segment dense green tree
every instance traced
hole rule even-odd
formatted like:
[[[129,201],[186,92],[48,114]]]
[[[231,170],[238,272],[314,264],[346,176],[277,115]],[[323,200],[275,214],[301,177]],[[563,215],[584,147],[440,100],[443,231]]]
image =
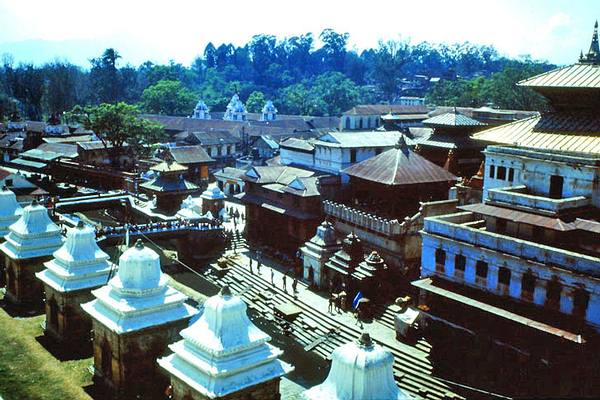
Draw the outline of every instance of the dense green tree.
[[[248,112],[255,113],[260,113],[266,101],[264,93],[257,91],[253,91],[248,98],[246,102],[246,107]]]
[[[319,114],[332,116],[339,115],[359,103],[359,91],[357,86],[349,79],[345,77],[342,73],[336,72],[328,72],[317,77],[314,82],[312,89],[311,88],[312,97],[318,99],[320,103],[324,105],[324,109]]]
[[[95,94],[98,102],[103,103],[115,103],[122,98],[123,90],[117,66],[117,60],[121,57],[115,49],[110,48],[105,50],[101,56],[90,60],[91,66],[90,74],[92,86],[92,90]]]
[[[63,61],[55,61],[46,65],[42,68],[46,78],[45,101],[48,114],[61,114],[65,111],[69,110],[76,105],[85,101],[78,92],[77,82],[81,80],[84,73],[76,66]]]
[[[184,88],[180,81],[172,80],[162,80],[145,89],[141,97],[141,101],[143,110],[149,113],[170,115],[174,116],[179,115],[190,115],[198,99],[198,96],[188,89]]]
[[[144,152],[149,146],[165,138],[163,126],[155,122],[140,118],[138,107],[121,102],[115,104],[103,103],[97,106],[82,107],[78,106],[74,107],[69,114],[69,119],[80,123],[87,129],[93,130],[107,149],[109,156],[114,164],[117,164],[119,155],[123,154],[123,148],[126,144],[136,147],[138,151]]]

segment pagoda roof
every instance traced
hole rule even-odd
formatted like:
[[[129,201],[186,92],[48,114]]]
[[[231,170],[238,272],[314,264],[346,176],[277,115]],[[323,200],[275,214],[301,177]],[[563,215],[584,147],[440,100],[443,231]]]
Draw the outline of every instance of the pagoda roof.
[[[511,145],[535,149],[568,152],[575,152],[593,154],[600,154],[600,117],[584,113],[570,113],[559,112],[540,115],[517,121],[497,127],[485,130],[472,135],[472,138],[490,143]]]
[[[342,171],[344,173],[350,176],[386,185],[391,185],[395,186],[450,181],[455,181],[457,177],[432,162],[417,154],[408,147],[405,142],[401,139],[399,145],[376,156],[367,159],[351,166]]]
[[[486,124],[462,114],[456,111],[435,116],[427,119],[423,121],[423,124],[429,126],[463,127],[485,126]]]
[[[176,172],[180,172],[182,173],[187,171],[188,169],[187,167],[176,162],[162,162],[158,164],[151,167],[150,169],[154,171],[163,173]]]
[[[572,65],[555,69],[518,82],[519,86],[535,88],[575,88],[600,89],[600,64],[588,63],[577,63]]]

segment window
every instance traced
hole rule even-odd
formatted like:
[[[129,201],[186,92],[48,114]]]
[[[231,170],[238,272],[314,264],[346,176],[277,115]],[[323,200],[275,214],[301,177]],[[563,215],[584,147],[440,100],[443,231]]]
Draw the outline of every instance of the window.
[[[498,280],[500,284],[507,285],[507,286],[510,284],[511,272],[508,268],[504,267],[500,267],[499,269]]]
[[[583,288],[577,288],[573,294],[573,301],[574,305],[573,310],[573,315],[580,317],[585,317],[589,301],[590,294]]]
[[[345,119],[345,129],[349,130],[350,128],[350,119],[351,118],[347,117]]]
[[[562,286],[556,276],[553,276],[551,280],[547,282],[546,299],[546,306],[553,308],[559,308]]]
[[[350,162],[352,163],[356,163],[357,157],[357,150],[355,149],[351,149],[350,154]]]
[[[457,254],[455,257],[455,269],[460,271],[464,271],[465,269],[466,264],[466,260],[465,256],[461,255],[462,254]]]
[[[436,271],[441,272],[445,271],[444,270],[445,262],[446,258],[446,254],[444,250],[440,248],[437,248],[435,252]]]
[[[509,182],[513,182],[514,180],[514,168],[509,168],[508,173],[508,180]]]
[[[552,175],[550,179],[549,197],[557,199],[562,198],[564,179],[562,176],[556,175]]]
[[[497,175],[497,179],[502,180],[506,180],[506,167],[502,166],[499,166],[498,168]]]
[[[361,117],[359,120],[359,129],[362,129],[363,127],[363,120]]]
[[[491,178],[495,178],[495,166],[493,165],[492,164],[489,168],[489,177]]]
[[[488,273],[488,265],[485,261],[481,260],[478,260],[476,266],[476,274],[477,276],[482,278],[486,278]]]
[[[528,271],[523,275],[522,280],[522,291],[525,292],[529,293],[533,293],[535,286],[536,279],[532,272]]]

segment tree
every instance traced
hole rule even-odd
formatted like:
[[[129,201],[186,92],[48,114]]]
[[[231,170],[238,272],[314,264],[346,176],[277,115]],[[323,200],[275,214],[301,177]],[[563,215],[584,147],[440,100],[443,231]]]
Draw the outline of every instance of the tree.
[[[90,60],[92,66],[90,72],[91,81],[93,90],[99,102],[115,103],[122,98],[123,89],[117,67],[117,60],[121,57],[116,50],[108,47],[101,56]]]
[[[246,102],[246,107],[248,112],[255,113],[260,113],[263,107],[266,102],[266,99],[264,93],[257,91],[253,91],[248,98]]]
[[[176,115],[190,115],[198,98],[196,94],[182,86],[181,82],[173,80],[162,80],[145,89],[142,94],[141,99],[144,111],[157,114]]]
[[[321,32],[319,37],[324,44],[321,50],[323,51],[325,64],[332,70],[336,71],[343,72],[346,52],[346,48],[349,36],[349,34],[347,33],[340,34],[331,29],[326,29]]]
[[[75,105],[84,101],[78,92],[77,84],[82,78],[83,73],[79,67],[69,63],[61,61],[55,61],[44,66],[43,70],[46,77],[45,102],[47,111],[51,114],[60,114],[74,107]]]
[[[320,104],[325,105],[320,113],[330,116],[338,115],[358,104],[360,97],[360,93],[356,84],[339,72],[328,72],[317,77],[314,82],[311,92],[313,98],[318,99]]]
[[[388,41],[386,42],[380,41],[378,50],[375,54],[373,73],[373,78],[383,93],[386,100],[392,101],[398,92],[398,86],[400,79],[403,74],[402,69],[409,59],[409,46],[407,42],[397,41]]]
[[[115,104],[104,103],[97,106],[84,107],[76,106],[69,114],[69,119],[79,122],[87,129],[92,130],[102,142],[108,153],[113,165],[118,166],[118,158],[122,153],[125,145],[134,146],[138,152],[144,152],[152,144],[165,138],[165,134],[162,125],[152,121],[140,118],[138,107],[120,102]]]

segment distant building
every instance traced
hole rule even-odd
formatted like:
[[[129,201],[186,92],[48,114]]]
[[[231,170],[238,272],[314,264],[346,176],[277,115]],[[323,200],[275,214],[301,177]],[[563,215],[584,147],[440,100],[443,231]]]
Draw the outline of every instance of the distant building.
[[[393,104],[389,105],[358,105],[343,113],[340,122],[339,130],[374,130],[382,125],[381,116],[388,114],[401,118],[404,116],[409,116],[409,119],[423,120],[427,118],[428,108],[423,105],[408,105]]]
[[[277,108],[276,108],[271,100],[268,100],[262,109],[261,119],[259,120],[264,121],[276,121],[277,111],[278,113]]]
[[[188,181],[183,177],[187,174],[188,168],[170,160],[168,160],[149,168],[155,173],[156,177],[140,185],[140,189],[156,199],[156,207],[157,211],[165,213],[168,215],[172,214],[178,210],[181,203],[186,197],[199,191],[200,189],[197,185]]]
[[[208,184],[209,176],[209,167],[215,163],[215,160],[209,156],[202,146],[197,145],[195,146],[183,146],[171,147],[164,150],[161,155],[163,159],[168,158],[183,166],[187,167],[187,171],[183,178],[189,181],[202,186],[206,186]]]
[[[520,82],[520,86],[529,87],[547,98],[554,110],[473,134],[474,139],[496,144],[486,148],[482,203],[460,206],[452,213],[424,219],[421,278],[412,284],[421,290],[420,307],[430,316],[429,335],[442,349],[449,344],[443,338],[452,337],[452,347],[471,349],[467,361],[464,353],[444,356],[455,368],[456,357],[460,358],[466,367],[477,363],[481,374],[490,371],[487,377],[462,369],[462,373],[478,382],[495,382],[491,389],[513,397],[597,397],[600,393],[597,385],[599,364],[593,354],[600,329],[600,249],[597,244],[600,231],[600,190],[597,184],[600,168],[600,54],[596,28],[589,52],[581,57],[579,63],[553,70]],[[561,386],[553,385],[556,376],[560,376]]]
[[[245,105],[242,103],[237,94],[233,94],[232,98],[227,106],[225,113],[223,117],[224,120],[235,121],[246,121],[247,111]]]
[[[208,106],[206,104],[203,100],[199,100],[194,109],[193,115],[192,118],[197,119],[210,120],[211,118]]]
[[[402,96],[398,99],[398,103],[399,105],[410,106],[416,106],[425,105],[425,98],[421,97],[407,96]]]
[[[176,136],[177,144],[181,146],[198,145],[202,147],[210,157],[217,161],[219,164],[230,163],[239,155],[239,151],[238,147],[241,143],[241,139],[224,130],[210,130],[208,131],[184,132]]]

